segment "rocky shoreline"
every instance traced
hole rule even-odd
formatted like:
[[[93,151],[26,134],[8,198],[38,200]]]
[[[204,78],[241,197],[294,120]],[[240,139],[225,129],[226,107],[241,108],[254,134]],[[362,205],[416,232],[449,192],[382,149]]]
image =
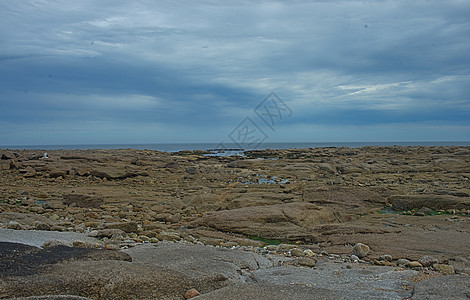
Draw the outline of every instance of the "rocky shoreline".
[[[244,157],[222,157],[206,156],[200,150],[169,153],[147,150],[56,150],[50,151],[28,150],[0,150],[0,242],[24,244],[52,251],[61,247],[128,253],[142,250],[148,254],[163,248],[183,249],[201,263],[190,270],[205,269],[203,259],[194,257],[194,247],[202,247],[202,251],[229,251],[242,256],[248,253],[266,261],[267,265],[230,271],[245,273],[235,280],[215,280],[207,274],[199,274],[205,279],[197,284],[166,283],[147,270],[154,281],[146,283],[156,287],[167,284],[170,288],[163,292],[148,292],[148,299],[183,299],[186,291],[196,288],[201,299],[216,299],[234,292],[241,299],[253,299],[257,292],[265,291],[273,299],[267,287],[289,286],[286,296],[297,294],[297,299],[310,299],[306,296],[313,291],[324,292],[320,298],[358,298],[360,288],[351,284],[349,295],[329,281],[319,289],[314,282],[329,270],[382,270],[407,276],[396,276],[394,283],[404,281],[408,287],[398,293],[396,288],[385,289],[389,294],[374,294],[374,287],[366,288],[369,297],[388,298],[418,298],[433,290],[434,285],[449,281],[459,291],[456,297],[470,297],[468,286],[470,270],[470,147],[395,147],[329,148],[248,151]],[[118,285],[98,288],[93,292],[87,292],[85,286],[55,283],[52,269],[81,264],[81,271],[94,264],[119,264],[125,277],[135,259],[130,253],[132,262],[112,258],[94,259],[56,261],[44,263],[50,267],[39,272],[56,291],[27,288],[18,289],[18,283],[38,284],[38,274],[13,275],[4,270],[0,279],[0,298],[64,294],[101,299],[147,298],[144,294],[136,295]],[[1,266],[7,266],[16,246],[2,244],[5,250],[0,257]],[[185,273],[185,268],[176,270],[166,264],[164,268],[170,277]],[[285,272],[295,285],[294,290],[275,272]],[[39,233],[43,238],[21,237],[22,232]],[[295,276],[303,272],[309,275],[301,280]],[[247,290],[246,298],[239,290]]]

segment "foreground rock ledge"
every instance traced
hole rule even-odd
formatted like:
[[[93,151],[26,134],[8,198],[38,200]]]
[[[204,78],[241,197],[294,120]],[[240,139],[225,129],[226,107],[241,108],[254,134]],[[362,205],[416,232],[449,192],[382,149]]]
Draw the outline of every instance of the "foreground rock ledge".
[[[198,245],[189,245],[174,243],[164,243],[153,245],[142,245],[127,250],[118,255],[114,251],[104,250],[93,250],[94,254],[86,253],[86,249],[75,249],[75,258],[65,254],[66,260],[52,261],[43,257],[60,256],[67,252],[64,248],[48,249],[47,256],[40,255],[43,250],[34,247],[15,244],[0,243],[0,263],[4,264],[12,259],[10,250],[15,249],[14,255],[25,263],[28,258],[36,258],[27,272],[10,273],[4,267],[0,273],[0,289],[2,298],[17,299],[84,299],[78,296],[93,299],[183,299],[184,292],[193,288],[203,294],[194,299],[312,299],[312,295],[322,299],[400,299],[410,297],[414,299],[435,299],[452,295],[453,299],[465,298],[469,294],[470,276],[459,275],[447,276],[422,280],[416,284],[419,275],[418,271],[376,266],[353,264],[340,264],[327,260],[318,261],[316,268],[308,268],[288,266],[279,266],[276,257],[269,258],[250,252]],[[66,296],[46,296],[48,295],[70,295]]]

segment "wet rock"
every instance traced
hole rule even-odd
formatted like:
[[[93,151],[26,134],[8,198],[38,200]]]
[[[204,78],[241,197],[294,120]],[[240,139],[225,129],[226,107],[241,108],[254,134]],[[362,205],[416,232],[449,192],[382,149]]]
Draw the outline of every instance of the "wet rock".
[[[316,165],[320,170],[325,171],[331,174],[335,174],[337,172],[336,167],[335,167],[328,163],[321,163]]]
[[[241,168],[241,169],[245,168],[249,168],[253,166],[253,161],[251,160],[236,160],[227,164],[227,167],[232,168]]]
[[[357,243],[353,248],[353,254],[360,258],[362,258],[366,257],[370,250],[369,246],[366,245],[361,243]]]

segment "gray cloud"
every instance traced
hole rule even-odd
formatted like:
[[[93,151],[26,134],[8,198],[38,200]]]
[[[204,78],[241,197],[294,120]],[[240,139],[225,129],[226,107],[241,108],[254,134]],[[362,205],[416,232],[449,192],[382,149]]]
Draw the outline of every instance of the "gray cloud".
[[[212,133],[215,140],[224,135],[255,107],[268,93],[275,90],[296,113],[285,125],[290,128],[338,124],[344,127],[360,125],[369,127],[402,124],[415,126],[437,122],[470,126],[467,115],[470,111],[469,86],[470,54],[470,2],[454,0],[445,2],[435,1],[264,1],[257,2],[167,1],[81,1],[77,3],[62,1],[5,1],[0,4],[0,100],[3,110],[0,114],[0,122],[20,128],[23,124],[34,124],[40,127],[67,120],[69,125],[107,121],[111,128],[121,121],[134,128],[148,128],[159,125],[182,129],[199,128],[201,132],[217,127]],[[0,139],[8,143],[13,140],[10,133],[0,133]],[[299,140],[312,139],[309,135],[299,134],[292,137]],[[461,134],[460,139],[469,139],[468,134]],[[100,134],[98,128],[90,134]]]

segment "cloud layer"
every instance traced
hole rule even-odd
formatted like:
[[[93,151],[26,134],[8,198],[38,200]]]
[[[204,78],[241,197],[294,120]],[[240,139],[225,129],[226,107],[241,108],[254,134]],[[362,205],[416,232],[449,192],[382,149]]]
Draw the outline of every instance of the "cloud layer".
[[[186,142],[217,142],[224,139],[241,120],[247,116],[257,120],[253,110],[271,91],[275,91],[292,110],[293,115],[279,123],[277,128],[269,133],[271,141],[331,141],[470,140],[470,1],[275,1],[196,1],[79,1],[38,1],[1,1],[0,9],[0,145],[25,144],[136,143]]]

